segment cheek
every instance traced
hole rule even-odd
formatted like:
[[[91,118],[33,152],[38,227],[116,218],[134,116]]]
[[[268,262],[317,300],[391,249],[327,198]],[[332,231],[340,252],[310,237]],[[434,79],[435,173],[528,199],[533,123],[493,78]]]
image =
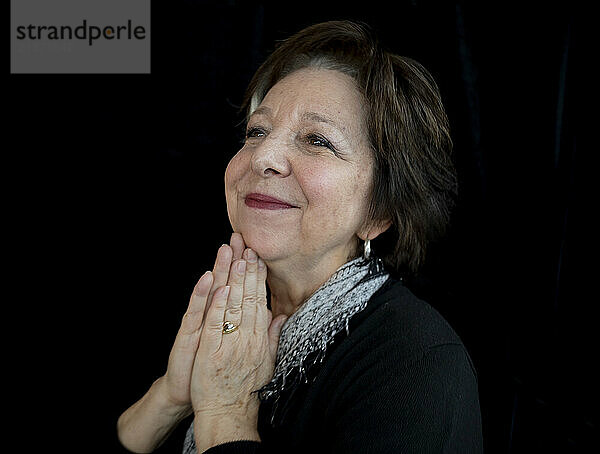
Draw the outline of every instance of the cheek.
[[[225,171],[225,189],[227,193],[235,190],[237,184],[238,184],[245,172],[245,168],[246,164],[244,163],[243,154],[238,152],[229,162]]]
[[[244,161],[242,153],[238,153],[231,159],[226,168],[224,179],[227,210],[230,221],[232,224],[236,223],[235,216],[237,210],[238,196],[239,188],[243,177],[246,172],[246,163]]]
[[[328,170],[326,166],[303,166],[303,168],[295,168],[296,176],[308,203],[308,208],[317,208],[328,203],[331,193],[335,192],[338,185],[338,182],[335,173]]]
[[[316,216],[312,221],[324,227],[333,223],[344,225],[348,225],[347,219],[362,216],[362,206],[367,194],[368,175],[352,172],[353,169],[345,168],[334,168],[326,166],[316,166],[309,169],[304,169],[300,183],[305,193],[309,208]]]

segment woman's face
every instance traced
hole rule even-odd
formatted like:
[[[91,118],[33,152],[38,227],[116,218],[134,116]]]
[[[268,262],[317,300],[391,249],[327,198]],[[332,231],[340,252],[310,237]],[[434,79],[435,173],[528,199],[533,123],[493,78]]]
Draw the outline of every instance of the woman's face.
[[[230,161],[225,172],[225,183],[228,214],[233,230],[241,233],[247,245],[252,248],[266,261],[293,259],[315,264],[326,255],[331,259],[340,259],[343,265],[356,240],[356,235],[365,219],[372,172],[372,159],[369,148],[361,97],[350,77],[337,71],[317,69],[301,69],[287,76],[273,86],[249,120],[247,127],[247,138],[243,147]],[[261,193],[286,202],[294,207],[285,209],[268,209],[247,205],[246,194]]]

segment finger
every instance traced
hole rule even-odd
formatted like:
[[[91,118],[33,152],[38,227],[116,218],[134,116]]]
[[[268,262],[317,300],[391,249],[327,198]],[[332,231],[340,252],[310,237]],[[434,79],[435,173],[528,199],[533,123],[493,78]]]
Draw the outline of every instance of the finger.
[[[242,318],[240,328],[245,328],[250,333],[254,333],[255,328],[257,304],[257,254],[251,249],[249,248],[244,251],[244,255],[247,261],[246,272],[244,283],[244,289],[242,301]]]
[[[269,317],[270,313],[267,307],[267,296],[266,289],[267,267],[263,260],[259,258],[258,260],[257,279],[257,305],[256,332],[266,332],[268,329],[271,321]]]
[[[182,321],[169,356],[169,368],[184,369],[194,363],[193,359],[198,348],[205,307],[209,291],[212,284],[212,273],[208,270],[200,279],[196,285],[193,292],[187,309],[182,319]]]
[[[268,333],[269,343],[269,348],[271,356],[275,361],[279,342],[282,329],[288,318],[286,315],[279,314],[273,321],[271,316],[269,319]]]
[[[266,277],[267,279],[267,268],[265,263],[259,256],[258,260],[257,275],[257,295],[258,301],[266,306],[267,304]]]
[[[214,293],[212,302],[208,310],[201,336],[205,347],[202,351],[207,351],[213,353],[217,351],[220,347],[221,342],[225,308],[230,290],[230,286],[223,287],[219,287]]]
[[[179,332],[185,334],[190,334],[195,332],[200,329],[204,316],[205,307],[213,281],[213,276],[211,271],[206,271],[197,283],[191,295],[187,310],[183,317]]]
[[[231,287],[225,311],[224,321],[229,321],[238,326],[240,325],[242,316],[242,301],[244,289],[244,279],[247,265],[245,260],[241,259],[242,260],[236,260],[232,265],[230,274],[228,284]]]
[[[233,252],[233,260],[237,260],[242,258],[242,255],[245,248],[245,244],[241,233],[237,232],[233,232],[231,236],[230,243],[231,248],[232,246]]]
[[[226,285],[228,280],[230,267],[232,258],[232,248],[228,245],[224,244],[219,248],[213,271],[213,275],[214,275],[212,287],[210,291],[206,311],[209,308],[212,302],[214,293],[218,288]]]

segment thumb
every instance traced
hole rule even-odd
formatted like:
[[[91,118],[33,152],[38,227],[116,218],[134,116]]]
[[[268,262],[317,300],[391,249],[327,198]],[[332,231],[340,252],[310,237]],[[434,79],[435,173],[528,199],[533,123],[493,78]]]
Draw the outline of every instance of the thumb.
[[[279,340],[282,328],[289,316],[282,314],[272,320],[268,332],[270,348],[272,357],[275,358],[279,342]]]

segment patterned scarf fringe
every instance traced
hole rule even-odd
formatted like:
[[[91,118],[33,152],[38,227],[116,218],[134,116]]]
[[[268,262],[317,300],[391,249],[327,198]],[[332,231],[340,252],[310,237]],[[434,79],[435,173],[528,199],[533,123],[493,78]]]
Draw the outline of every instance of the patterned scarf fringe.
[[[287,401],[291,400],[291,396],[301,384],[309,382],[309,373],[315,365],[322,363],[326,355],[327,347],[335,341],[335,336],[344,329],[349,336],[349,322],[351,317],[365,308],[369,299],[385,282],[389,276],[385,270],[381,259],[372,256],[369,260],[359,257],[347,263],[338,269],[304,304],[285,324],[297,322],[299,317],[293,318],[295,314],[301,315],[323,303],[323,295],[331,296],[331,291],[334,291],[334,306],[341,304],[349,295],[352,299],[353,305],[348,305],[347,309],[336,318],[325,319],[326,329],[320,329],[317,336],[311,331],[292,347],[285,348],[281,342],[286,327],[284,324],[277,361],[278,366],[271,381],[257,391],[260,401],[267,401],[274,398],[270,420],[271,425],[275,427],[275,416],[280,403],[281,393],[286,389],[290,394]],[[287,412],[287,404],[281,410],[281,421]],[[292,359],[282,368],[282,363],[291,355]],[[364,275],[357,281],[356,276],[360,274]],[[312,380],[316,380],[316,373]]]

